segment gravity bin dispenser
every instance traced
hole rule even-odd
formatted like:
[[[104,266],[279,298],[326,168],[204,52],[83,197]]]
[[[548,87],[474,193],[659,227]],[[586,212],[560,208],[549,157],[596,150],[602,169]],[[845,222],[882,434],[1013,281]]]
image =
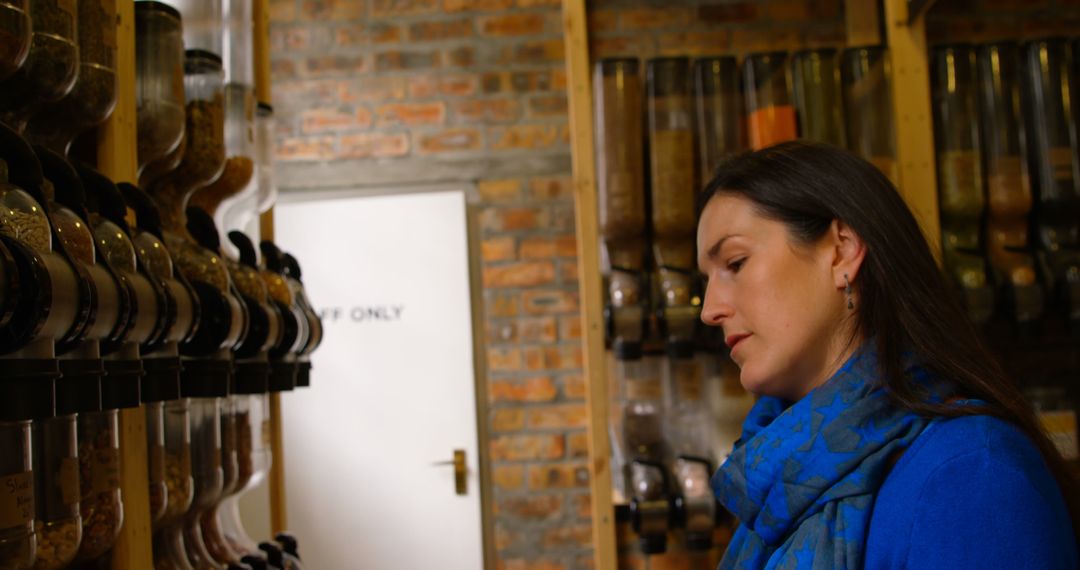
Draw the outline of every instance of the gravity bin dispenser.
[[[610,430],[617,518],[631,525],[643,554],[658,554],[668,550],[669,537],[686,550],[709,550],[720,509],[707,482],[716,464],[713,433],[717,426],[706,386],[719,369],[717,351],[701,351],[705,344],[700,323],[700,290],[695,253],[697,166],[707,159],[695,153],[695,86],[690,61],[685,58],[661,58],[642,63],[633,59],[598,60],[594,72],[600,226],[606,289],[606,316],[611,404]],[[717,133],[710,141],[717,153],[728,152],[743,139],[736,105],[728,98],[710,110],[710,127]],[[714,101],[739,81],[715,82],[710,74],[738,68],[722,60],[699,70]],[[738,129],[717,131],[718,126]]]

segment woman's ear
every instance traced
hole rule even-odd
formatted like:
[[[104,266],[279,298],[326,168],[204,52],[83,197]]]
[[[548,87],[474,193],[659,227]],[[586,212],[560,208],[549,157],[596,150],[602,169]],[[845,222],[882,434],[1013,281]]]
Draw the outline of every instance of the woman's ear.
[[[862,264],[865,258],[866,246],[861,237],[846,223],[840,220],[833,220],[829,231],[832,241],[834,252],[832,267],[835,286],[839,288],[845,288],[849,282],[854,283],[857,279]]]

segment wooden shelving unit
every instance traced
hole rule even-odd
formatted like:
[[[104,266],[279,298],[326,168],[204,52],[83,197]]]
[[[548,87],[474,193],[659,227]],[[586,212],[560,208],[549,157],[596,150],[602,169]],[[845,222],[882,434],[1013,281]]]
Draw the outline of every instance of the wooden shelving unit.
[[[112,552],[111,567],[116,570],[148,569],[153,567],[147,462],[145,411],[141,407],[120,411],[121,490],[124,508],[124,520],[120,536]],[[136,92],[134,0],[118,0],[117,62],[118,92],[116,109],[100,130],[98,152],[100,170],[116,182],[137,182],[136,141]],[[272,527],[274,532],[286,529],[282,433],[279,394],[271,396],[271,418],[273,465],[270,476]],[[254,51],[257,100],[270,102],[269,33],[269,15],[268,0],[254,0]],[[267,213],[262,220],[264,236],[272,237],[272,213]]]
[[[608,433],[608,390],[604,341],[602,281],[600,267],[592,83],[592,59],[589,52],[588,15],[585,0],[562,0],[562,10],[570,120],[580,296],[586,389],[592,524],[595,567],[600,570],[617,569],[616,534],[612,496],[611,454]],[[925,30],[925,7],[911,12],[908,0],[882,0],[880,5],[874,2],[846,2],[846,43],[852,47],[881,44],[880,16],[883,8],[885,39],[890,51],[892,70],[893,119],[896,126],[896,150],[901,190],[935,249],[940,247],[935,164]]]

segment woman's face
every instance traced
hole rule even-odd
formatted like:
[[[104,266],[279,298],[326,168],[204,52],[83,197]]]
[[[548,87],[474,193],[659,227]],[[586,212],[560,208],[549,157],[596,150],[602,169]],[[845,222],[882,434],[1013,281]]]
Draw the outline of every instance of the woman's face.
[[[842,363],[850,336],[847,302],[842,271],[851,271],[836,222],[818,243],[801,244],[793,240],[784,224],[760,215],[751,201],[740,196],[720,194],[710,199],[703,211],[698,226],[697,242],[700,271],[708,278],[701,319],[708,325],[721,327],[733,360],[740,368],[742,385],[753,393],[797,400],[829,378]]]

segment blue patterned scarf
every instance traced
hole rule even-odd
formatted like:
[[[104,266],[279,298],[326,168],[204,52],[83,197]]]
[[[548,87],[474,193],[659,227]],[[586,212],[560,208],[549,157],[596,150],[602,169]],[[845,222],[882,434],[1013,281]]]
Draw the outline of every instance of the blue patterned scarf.
[[[907,448],[931,421],[891,405],[875,381],[878,376],[876,352],[868,342],[829,381],[792,405],[773,397],[762,397],[751,410],[743,426],[743,434],[734,451],[711,481],[718,499],[741,521],[720,565],[719,569],[862,569],[865,544],[875,496],[889,470],[892,455]],[[916,382],[929,386],[931,381],[923,368],[909,366],[905,372]]]

